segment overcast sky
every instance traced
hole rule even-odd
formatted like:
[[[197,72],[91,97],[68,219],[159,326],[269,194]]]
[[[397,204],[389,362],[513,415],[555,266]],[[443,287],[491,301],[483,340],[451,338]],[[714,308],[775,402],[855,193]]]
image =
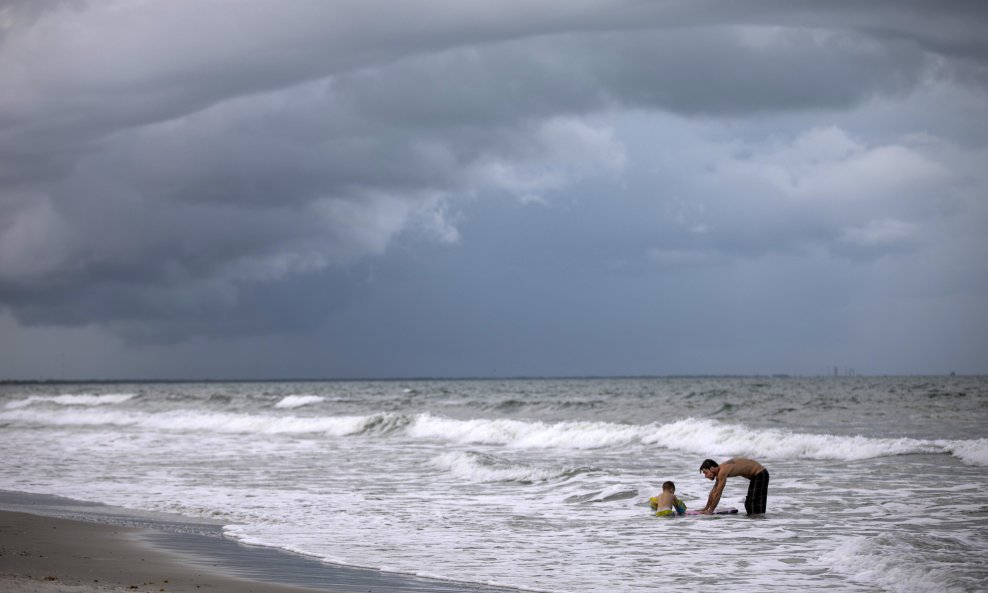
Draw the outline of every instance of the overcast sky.
[[[0,378],[342,378],[767,373],[824,374],[835,367],[863,374],[988,373],[988,4],[980,0],[875,2],[572,0],[0,0]]]

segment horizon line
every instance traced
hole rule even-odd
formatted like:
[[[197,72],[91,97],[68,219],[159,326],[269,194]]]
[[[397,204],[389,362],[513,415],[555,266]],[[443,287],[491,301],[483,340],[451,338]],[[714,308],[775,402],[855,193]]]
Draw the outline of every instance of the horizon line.
[[[843,379],[852,378],[897,377],[972,377],[987,376],[983,373],[893,373],[836,375],[832,374],[754,373],[753,374],[733,373],[640,374],[618,375],[524,375],[502,376],[438,376],[354,377],[330,378],[324,377],[264,378],[129,378],[17,379],[0,379],[0,385],[31,384],[76,384],[80,383],[103,384],[136,383],[322,383],[337,382],[464,381],[491,381],[550,380],[657,379],[722,378],[761,378],[765,379],[818,378]]]

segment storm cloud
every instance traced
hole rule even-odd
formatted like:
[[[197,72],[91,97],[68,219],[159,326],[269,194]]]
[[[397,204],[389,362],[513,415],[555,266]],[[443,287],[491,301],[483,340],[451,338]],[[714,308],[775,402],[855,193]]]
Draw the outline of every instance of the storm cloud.
[[[135,343],[180,343],[198,337],[228,338],[300,332],[348,312],[351,323],[404,307],[401,295],[361,313],[359,304],[382,298],[367,277],[418,254],[473,255],[443,271],[452,276],[488,261],[500,240],[483,241],[485,220],[523,251],[527,276],[556,280],[536,290],[552,291],[575,280],[574,270],[600,270],[597,284],[607,284],[611,274],[672,275],[781,259],[820,263],[825,268],[857,265],[898,278],[902,263],[965,295],[963,315],[984,314],[985,267],[968,254],[984,249],[988,42],[988,11],[978,2],[797,3],[668,2],[292,2],[201,0],[158,2],[97,1],[7,2],[0,10],[0,306],[21,326],[94,327]],[[369,374],[430,372],[411,366],[377,371],[368,363]],[[434,277],[423,299],[442,300]],[[562,361],[547,371],[525,368],[522,372],[573,372]],[[492,275],[510,259],[495,258],[487,264]]]

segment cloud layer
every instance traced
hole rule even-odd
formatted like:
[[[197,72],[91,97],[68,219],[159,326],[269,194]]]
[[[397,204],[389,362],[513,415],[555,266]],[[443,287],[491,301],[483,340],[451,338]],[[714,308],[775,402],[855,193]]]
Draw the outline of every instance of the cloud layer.
[[[809,8],[789,2],[726,3],[556,2],[364,2],[182,0],[166,2],[84,1],[6,3],[0,11],[0,302],[22,325],[102,326],[131,339],[181,341],[194,336],[260,335],[298,329],[278,315],[262,323],[264,307],[279,308],[279,287],[319,280],[323,316],[353,293],[347,270],[388,256],[398,242],[463,248],[462,218],[478,201],[514,198],[531,208],[569,208],[572,197],[607,187],[621,197],[580,223],[583,232],[602,237],[584,258],[602,257],[617,266],[698,266],[784,254],[873,262],[894,254],[926,254],[984,240],[953,232],[966,220],[984,221],[985,124],[958,125],[946,107],[909,122],[924,102],[961,107],[967,121],[982,115],[988,81],[987,11],[978,2],[842,4]],[[634,208],[638,219],[615,229],[623,204]],[[657,189],[653,200],[634,195],[647,182]]]

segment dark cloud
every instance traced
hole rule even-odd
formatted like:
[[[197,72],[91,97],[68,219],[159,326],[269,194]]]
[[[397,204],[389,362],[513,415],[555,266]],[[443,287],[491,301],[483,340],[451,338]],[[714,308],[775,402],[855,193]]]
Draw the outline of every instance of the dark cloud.
[[[823,253],[856,262],[914,253],[929,242],[921,222],[961,205],[972,163],[945,160],[949,150],[909,137],[926,132],[907,121],[888,141],[858,138],[830,121],[879,102],[902,102],[932,87],[984,94],[987,12],[977,3],[888,2],[815,6],[785,2],[726,3],[556,2],[461,3],[422,1],[381,6],[358,2],[224,3],[9,2],[0,5],[0,302],[24,325],[103,325],[131,340],[177,342],[188,336],[262,335],[303,329],[371,289],[350,272],[396,248],[464,242],[456,217],[475,200],[513,196],[527,203],[549,202],[518,213],[521,221],[556,226],[555,253],[525,243],[526,263],[554,271],[577,261],[638,269],[714,265],[735,259]],[[782,114],[815,122],[776,138],[769,123],[748,137],[686,147],[696,134],[662,128],[638,150],[634,131],[611,126],[626,113],[668,113],[687,122],[765,122]],[[622,194],[615,201],[568,203],[562,197],[589,189]],[[661,197],[646,200],[623,191],[646,179]],[[953,192],[933,202],[931,193]]]

